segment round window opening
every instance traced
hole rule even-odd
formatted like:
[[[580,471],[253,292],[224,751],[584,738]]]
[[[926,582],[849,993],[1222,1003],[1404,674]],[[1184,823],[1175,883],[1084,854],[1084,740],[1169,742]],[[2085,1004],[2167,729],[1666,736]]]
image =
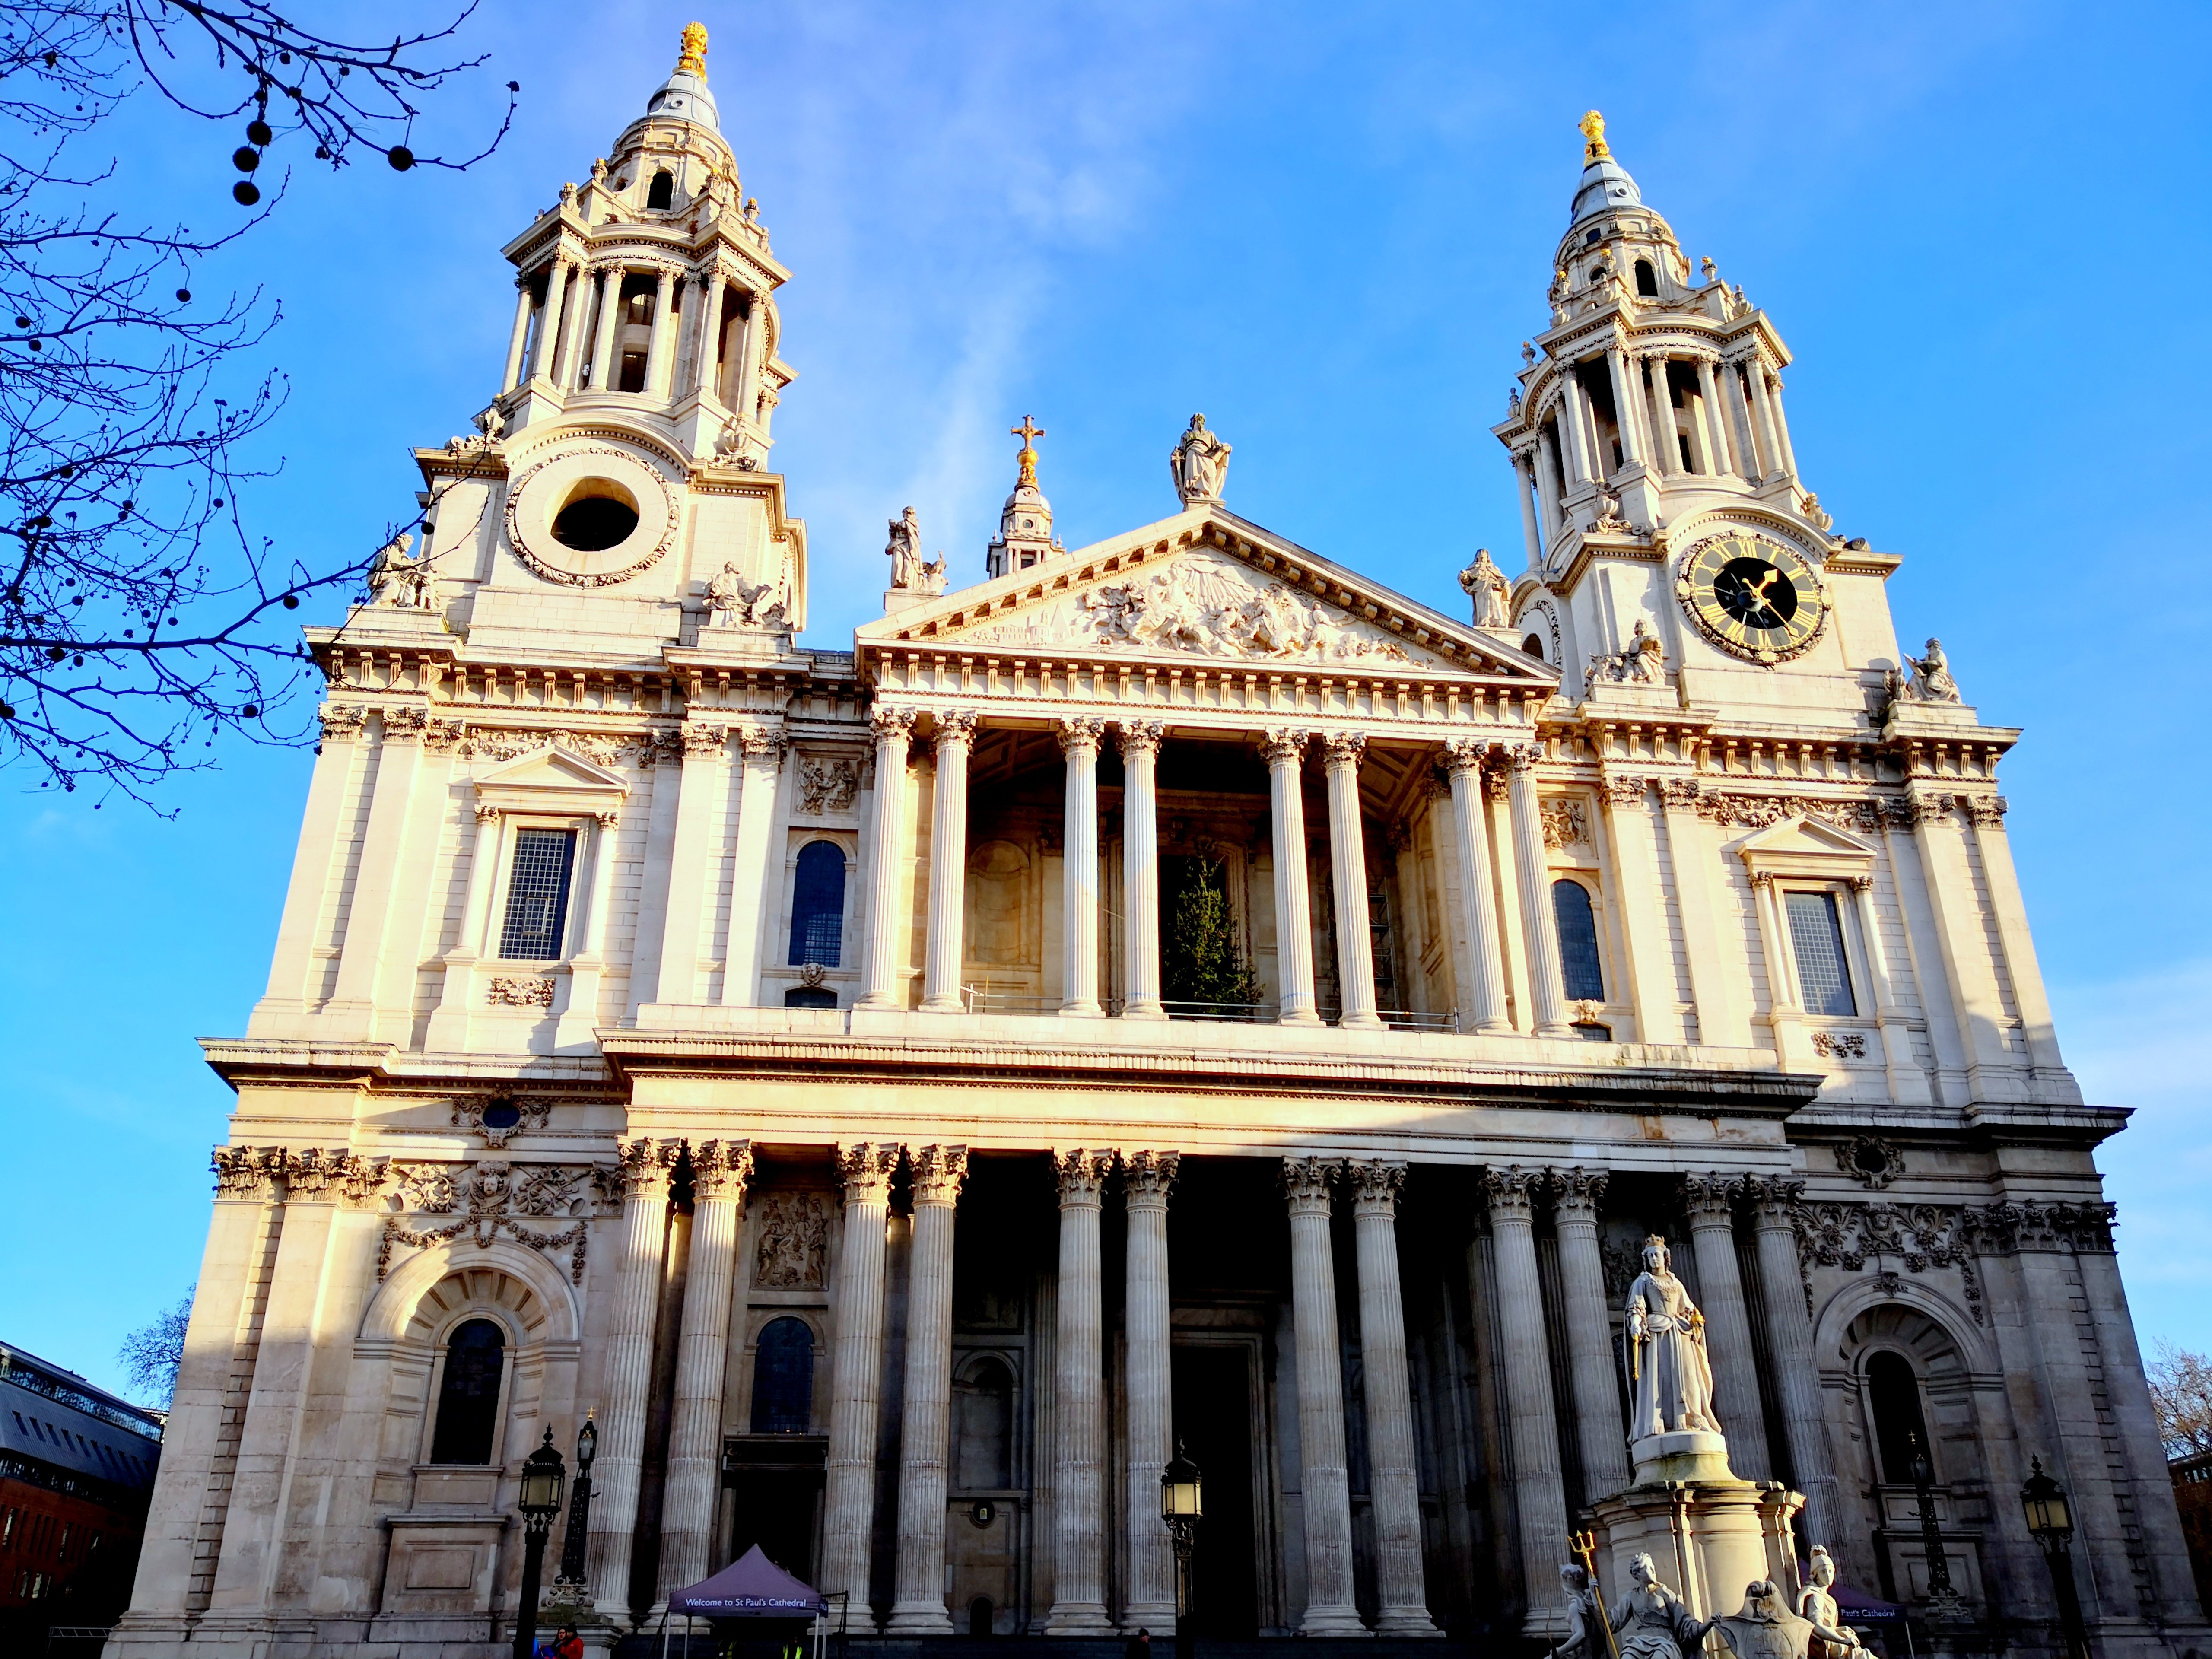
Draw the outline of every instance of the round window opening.
[[[521,1120],[521,1113],[519,1106],[511,1102],[501,1101],[488,1104],[483,1111],[482,1121],[485,1127],[496,1130],[511,1129],[519,1125]]]
[[[1883,1147],[1870,1142],[1862,1141],[1853,1152],[1853,1164],[1857,1171],[1867,1176],[1880,1176],[1889,1169],[1889,1159]]]
[[[553,538],[562,545],[580,552],[595,552],[616,547],[629,538],[637,527],[640,515],[635,498],[628,489],[611,479],[589,478],[580,481],[570,491],[568,499],[556,514],[550,528]]]

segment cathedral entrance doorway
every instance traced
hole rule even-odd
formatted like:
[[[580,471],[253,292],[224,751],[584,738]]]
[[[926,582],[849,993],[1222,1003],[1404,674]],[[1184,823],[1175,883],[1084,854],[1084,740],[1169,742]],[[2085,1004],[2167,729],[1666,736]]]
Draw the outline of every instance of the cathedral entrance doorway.
[[[722,1564],[739,1559],[757,1544],[778,1567],[810,1583],[815,1571],[823,1443],[814,1437],[788,1437],[781,1444],[750,1437],[725,1442],[723,1478],[730,1520],[728,1550]]]
[[[1253,1402],[1253,1345],[1234,1342],[1176,1342],[1172,1350],[1173,1423],[1187,1454],[1204,1472],[1204,1512],[1192,1561],[1194,1615],[1197,1633],[1217,1639],[1252,1639],[1259,1628],[1258,1539],[1253,1498],[1255,1460],[1265,1451],[1256,1442],[1261,1423]]]

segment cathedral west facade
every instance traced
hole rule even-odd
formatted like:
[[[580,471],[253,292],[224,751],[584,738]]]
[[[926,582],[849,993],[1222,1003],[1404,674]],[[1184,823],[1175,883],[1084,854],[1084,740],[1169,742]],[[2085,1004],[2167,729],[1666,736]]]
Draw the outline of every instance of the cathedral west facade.
[[[2097,1652],[2180,1656],[2205,1640],[2092,1153],[2126,1113],[2085,1103],[2059,1052],[2008,843],[1997,768],[2020,732],[1979,719],[1937,646],[1901,650],[1883,592],[1899,557],[1833,531],[1792,450],[1776,324],[1707,264],[1697,272],[1592,122],[1548,301],[1497,434],[1518,477],[1525,570],[1468,564],[1471,620],[1437,612],[1230,510],[1231,446],[1198,417],[1174,443],[1159,521],[1070,548],[1054,522],[1027,418],[999,537],[964,569],[925,562],[910,517],[894,525],[885,611],[837,650],[807,644],[808,539],[769,455],[787,364],[775,296],[786,277],[717,124],[699,30],[641,118],[504,250],[520,276],[503,389],[470,435],[419,452],[426,528],[379,561],[371,601],[309,640],[329,681],[319,750],[265,996],[209,1059],[239,1093],[134,1598],[110,1655],[493,1655],[509,1637],[521,1578],[520,1460],[592,1419],[598,1449],[582,1574],[556,1592],[603,1644],[753,1544],[835,1598],[855,1634],[1164,1633],[1176,1616],[1159,1473],[1179,1442],[1206,1474],[1193,1616],[1215,1636],[1551,1638],[1570,1528],[1632,1480],[1620,1331],[1644,1239],[1660,1234],[1704,1316],[1712,1405],[1735,1474],[1801,1495],[1793,1557],[1825,1544],[1850,1585],[1905,1605],[1938,1647],[2062,1652],[2057,1600],[2017,1495],[2034,1461],[2063,1483],[2079,1520],[2071,1559]]]

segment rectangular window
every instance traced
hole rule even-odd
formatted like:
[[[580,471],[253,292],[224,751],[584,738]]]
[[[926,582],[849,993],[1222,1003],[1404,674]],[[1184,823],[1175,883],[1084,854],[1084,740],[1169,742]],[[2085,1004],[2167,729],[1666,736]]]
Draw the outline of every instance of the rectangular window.
[[[1799,981],[1807,1012],[1820,1015],[1852,1016],[1858,1012],[1850,980],[1836,896],[1827,892],[1789,891],[1784,895]]]
[[[546,960],[561,957],[576,838],[575,831],[521,828],[516,834],[508,890],[498,955],[503,958]]]
[[[624,351],[620,358],[618,390],[628,394],[644,391],[647,355],[645,351]]]

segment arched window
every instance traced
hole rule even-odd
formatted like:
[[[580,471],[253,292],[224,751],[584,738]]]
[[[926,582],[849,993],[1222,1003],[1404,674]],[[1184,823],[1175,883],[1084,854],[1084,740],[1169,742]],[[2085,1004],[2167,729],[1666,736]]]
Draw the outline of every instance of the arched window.
[[[1580,882],[1560,878],[1552,885],[1565,994],[1570,1000],[1604,1000],[1605,994],[1595,913],[1589,891]]]
[[[649,185],[647,205],[649,210],[666,210],[672,208],[675,182],[672,173],[665,168],[655,173]]]
[[[840,966],[847,866],[843,849],[834,842],[815,840],[801,849],[797,860],[787,964],[795,966],[812,963],[826,967]]]
[[[503,1364],[504,1332],[490,1320],[473,1319],[460,1324],[448,1340],[429,1461],[433,1464],[483,1465],[491,1462]]]
[[[954,1486],[968,1490],[1005,1490],[1012,1487],[1013,1415],[1013,1382],[1008,1368],[996,1358],[985,1358],[956,1382],[954,1395]]]
[[[1638,258],[1634,264],[1635,290],[1640,296],[1656,297],[1658,291],[1654,268],[1647,260]]]
[[[801,1319],[787,1316],[771,1321],[761,1332],[757,1342],[752,1400],[751,1432],[755,1434],[806,1433],[811,1426],[814,1353],[813,1333]]]
[[[1893,1350],[1881,1350],[1869,1356],[1866,1366],[1869,1398],[1884,1481],[1892,1484],[1911,1484],[1912,1455],[1915,1446],[1929,1446],[1917,1379],[1910,1361]]]
[[[1545,659],[1544,641],[1540,636],[1534,633],[1525,635],[1522,645],[1524,653],[1540,660]]]

